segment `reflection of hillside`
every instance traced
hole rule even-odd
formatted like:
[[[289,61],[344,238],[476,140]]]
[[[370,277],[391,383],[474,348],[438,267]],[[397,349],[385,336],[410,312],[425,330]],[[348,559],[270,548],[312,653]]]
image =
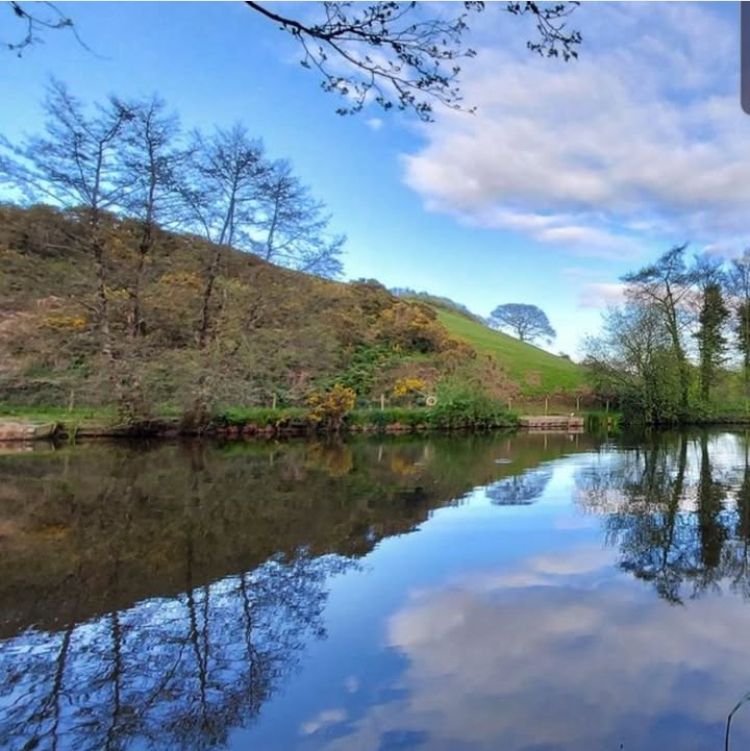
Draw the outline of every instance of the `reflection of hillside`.
[[[679,434],[656,435],[643,448],[610,456],[600,463],[588,465],[577,477],[577,502],[585,509],[604,514],[608,542],[620,550],[620,566],[639,578],[652,583],[661,596],[672,602],[681,602],[686,595],[694,597],[707,590],[716,590],[726,585],[750,595],[750,465],[747,440],[729,436],[713,441],[704,433],[693,436]]]
[[[474,487],[520,471],[568,447],[563,444],[552,450],[526,437],[507,439],[497,436],[463,440],[438,439],[325,445],[309,443],[238,445],[223,451],[192,445],[162,445],[150,450],[98,445],[53,454],[0,457],[0,532],[3,546],[0,558],[0,605],[5,615],[0,636],[32,623],[53,629],[55,614],[77,600],[78,617],[87,618],[147,597],[175,595],[184,589],[189,548],[193,581],[201,584],[256,567],[271,556],[291,557],[301,548],[316,556],[327,552],[356,557],[369,551],[378,539],[407,531],[425,520],[432,509],[454,502]],[[510,465],[498,465],[494,459],[507,454],[514,458]],[[118,587],[110,586],[116,571]]]
[[[323,637],[322,617],[330,576],[349,566],[383,537],[408,531],[426,519],[432,509],[455,502],[474,486],[492,484],[571,450],[570,443],[489,436],[456,441],[451,439],[368,441],[331,445],[303,443],[238,445],[222,450],[194,445],[161,445],[150,450],[100,444],[56,453],[0,457],[0,606],[6,638],[0,645],[0,748],[122,749],[136,742],[150,748],[209,749],[225,745],[228,732],[253,720],[263,704],[296,666],[307,640]]]

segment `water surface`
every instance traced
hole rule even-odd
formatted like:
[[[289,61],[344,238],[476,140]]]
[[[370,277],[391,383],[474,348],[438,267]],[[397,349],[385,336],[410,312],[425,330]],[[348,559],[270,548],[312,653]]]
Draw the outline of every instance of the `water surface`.
[[[0,749],[279,749],[598,751],[606,749],[723,749],[726,715],[750,687],[750,464],[745,433],[713,432],[614,438],[539,434],[356,440],[349,443],[90,445],[0,454]],[[731,749],[750,747],[750,705],[732,721]]]

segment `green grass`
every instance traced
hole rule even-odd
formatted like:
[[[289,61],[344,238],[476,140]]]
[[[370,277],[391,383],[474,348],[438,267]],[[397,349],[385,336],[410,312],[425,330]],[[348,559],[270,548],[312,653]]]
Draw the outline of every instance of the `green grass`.
[[[524,396],[536,396],[558,392],[573,392],[585,385],[584,370],[578,365],[564,358],[554,355],[476,322],[458,313],[436,308],[439,321],[449,330],[452,335],[467,342],[479,352],[493,355],[512,379],[520,383]]]
[[[70,427],[112,426],[118,424],[118,416],[117,409],[113,406],[74,406],[72,410],[66,406],[43,405],[18,405],[0,401],[0,419],[14,419],[45,424],[55,422]],[[180,418],[181,412],[176,405],[164,404],[156,408],[153,416],[158,419]]]
[[[304,421],[310,410],[300,407],[282,407],[275,409],[266,407],[238,406],[236,407],[227,407],[217,410],[215,417],[216,422],[231,425],[255,424],[260,427],[265,427],[283,422],[296,421]]]
[[[116,413],[116,409],[107,407],[75,407],[71,410],[62,406],[34,405],[30,406],[22,405],[13,405],[5,403],[0,403],[0,418],[15,418],[44,423],[55,422],[62,422],[75,424],[88,421],[114,420]]]

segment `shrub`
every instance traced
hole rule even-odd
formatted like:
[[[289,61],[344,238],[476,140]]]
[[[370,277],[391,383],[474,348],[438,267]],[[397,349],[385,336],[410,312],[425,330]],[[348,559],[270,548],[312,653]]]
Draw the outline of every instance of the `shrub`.
[[[436,313],[428,306],[418,303],[397,302],[382,313],[379,320],[379,338],[409,352],[415,351],[424,353],[435,352],[440,350],[446,336],[444,328],[436,321]]]
[[[445,382],[438,387],[438,402],[429,412],[430,425],[441,428],[474,427],[488,428],[515,424],[515,417],[508,412],[503,404],[489,395],[479,386],[463,383]]]
[[[408,376],[397,379],[392,390],[394,396],[398,398],[418,396],[423,396],[427,386],[426,382],[421,378]]]
[[[372,393],[378,374],[389,365],[395,356],[393,350],[386,345],[361,345],[356,347],[353,352],[346,368],[336,379],[336,383],[353,389],[358,395],[365,396]]]
[[[332,388],[325,392],[314,392],[307,401],[311,409],[308,417],[312,422],[323,425],[327,429],[333,431],[339,431],[346,415],[353,409],[356,399],[356,393],[353,389],[336,383]]]

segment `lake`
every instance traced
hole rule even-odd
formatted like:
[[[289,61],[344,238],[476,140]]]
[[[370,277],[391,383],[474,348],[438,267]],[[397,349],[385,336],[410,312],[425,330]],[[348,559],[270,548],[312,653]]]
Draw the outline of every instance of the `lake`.
[[[610,749],[722,751],[728,713],[750,689],[750,443],[747,433],[724,431],[618,436],[540,434],[364,438],[345,442],[90,444],[0,450],[0,749],[73,749],[386,750],[601,751]],[[737,710],[730,729],[730,749],[750,747],[750,704]]]

